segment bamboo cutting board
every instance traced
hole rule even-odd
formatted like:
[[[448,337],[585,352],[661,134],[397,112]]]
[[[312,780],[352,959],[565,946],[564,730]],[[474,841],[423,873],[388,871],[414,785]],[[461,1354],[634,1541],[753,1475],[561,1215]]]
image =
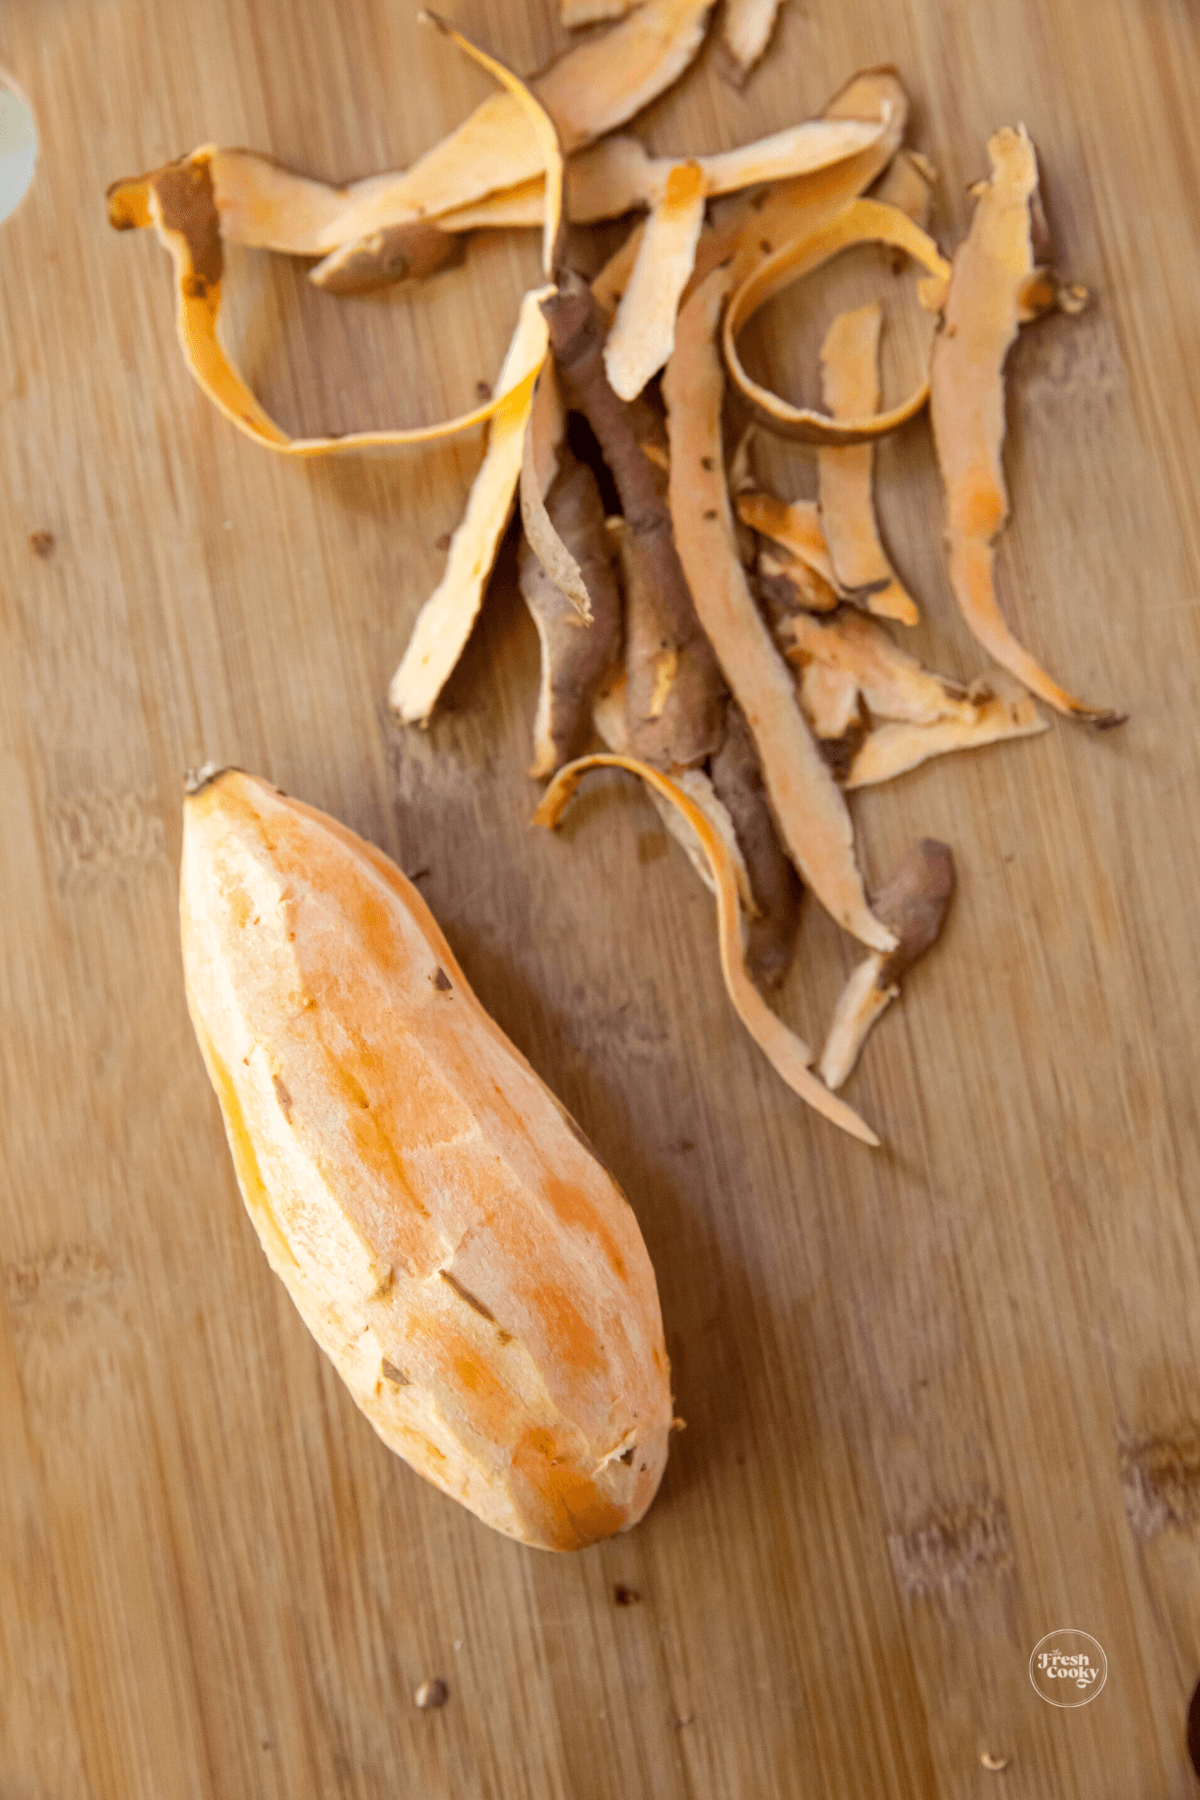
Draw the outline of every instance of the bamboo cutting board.
[[[597,777],[556,839],[528,828],[536,646],[505,550],[470,648],[428,733],[398,729],[381,700],[481,454],[476,438],[404,457],[285,467],[242,439],[206,406],[175,353],[168,263],[150,234],[116,237],[104,222],[103,187],[203,141],[251,145],[331,179],[404,165],[468,111],[487,85],[398,0],[11,1],[0,20],[0,58],[36,106],[43,153],[27,205],[0,233],[3,529],[0,656],[5,1164],[0,1227],[0,1791],[6,1800],[226,1800],[230,1796],[924,1800],[1190,1796],[1184,1709],[1200,1669],[1200,1170],[1195,1074],[1200,466],[1193,440],[1200,389],[1198,22],[1190,1],[790,0],[768,59],[739,96],[709,54],[636,127],[656,150],[724,149],[809,114],[859,66],[894,61],[915,100],[914,140],[942,170],[937,235],[958,241],[992,127],[1024,119],[1040,149],[1061,268],[1096,294],[1091,311],[1030,327],[1012,358],[1007,459],[1016,513],[1000,559],[1003,600],[1020,635],[1077,692],[1131,709],[1122,732],[1073,730],[933,765],[854,804],[872,879],[919,833],[953,844],[961,884],[945,937],[871,1041],[847,1094],[886,1140],[875,1154],[826,1128],[781,1086],[729,1013],[717,970],[711,902],[632,783]],[[484,1002],[576,1115],[635,1204],[659,1277],[679,1410],[687,1419],[655,1507],[633,1535],[569,1558],[534,1553],[491,1534],[385,1452],[307,1336],[245,1219],[183,1002],[175,913],[181,770],[211,757],[260,771],[385,847],[419,882]],[[278,258],[231,257],[230,336],[265,403],[296,433],[428,420],[463,408],[494,375],[538,251],[529,232],[473,242],[465,265],[411,295],[337,303]],[[952,612],[927,424],[918,420],[880,453],[881,514],[896,563],[929,613],[918,646],[934,666],[969,679],[985,666]],[[1107,1686],[1083,1709],[1045,1705],[1027,1675],[1034,1644],[1060,1626],[1090,1632],[1108,1655]],[[811,906],[781,1011],[816,1042],[854,952]],[[548,1],[459,0],[458,21],[521,70],[538,67],[562,41]],[[751,348],[789,393],[802,392],[798,294],[772,308]],[[807,452],[779,448],[770,471],[787,492],[811,491]],[[441,1676],[446,1707],[418,1712],[412,1691]]]

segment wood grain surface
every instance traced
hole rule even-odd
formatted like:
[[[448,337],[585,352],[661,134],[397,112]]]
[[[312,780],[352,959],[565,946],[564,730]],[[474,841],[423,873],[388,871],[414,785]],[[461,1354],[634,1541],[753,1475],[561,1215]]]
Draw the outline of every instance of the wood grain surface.
[[[404,165],[488,89],[400,0],[10,0],[0,17],[0,58],[35,104],[43,151],[28,202],[0,233],[2,986],[5,1179],[0,1185],[0,1790],[5,1800],[248,1800],[252,1797],[827,1800],[1188,1798],[1184,1708],[1200,1669],[1200,1170],[1194,1040],[1197,1007],[1200,289],[1199,18],[1189,0],[789,0],[772,51],[740,95],[711,52],[637,126],[656,151],[724,149],[812,112],[857,66],[894,61],[916,101],[911,137],[943,172],[934,227],[946,247],[962,236],[990,128],[1024,119],[1039,147],[1061,267],[1097,296],[1089,312],[1027,329],[1011,361],[1008,463],[1016,515],[999,561],[1003,600],[1020,635],[1077,692],[1131,709],[1127,727],[1100,736],[1056,722],[1044,738],[938,763],[854,803],[872,879],[922,832],[953,844],[961,884],[945,937],[871,1041],[846,1093],[887,1140],[875,1154],[825,1127],[782,1087],[732,1017],[718,975],[711,901],[632,782],[594,777],[556,839],[529,829],[536,648],[507,545],[472,644],[428,733],[396,727],[381,700],[480,458],[477,438],[402,457],[286,466],[242,439],[203,402],[175,351],[169,264],[152,236],[107,229],[104,186],[205,141],[251,145],[331,179]],[[658,1273],[683,1433],[652,1511],[632,1536],[558,1559],[494,1536],[384,1451],[309,1338],[254,1240],[184,1008],[175,912],[181,770],[209,758],[239,763],[340,817],[415,873],[484,1002],[577,1116],[633,1201]],[[473,241],[465,265],[408,296],[336,302],[280,258],[231,256],[230,338],[265,402],[291,431],[424,421],[462,407],[496,371],[538,248],[529,232]],[[927,422],[918,419],[879,453],[880,512],[897,569],[929,613],[918,642],[936,668],[970,679],[985,667],[952,610]],[[833,285],[772,303],[746,351],[792,398],[812,398]],[[854,950],[811,905],[781,1011],[817,1043]],[[1093,1633],[1109,1657],[1106,1689],[1084,1709],[1054,1710],[1030,1686],[1033,1645],[1063,1625]],[[562,41],[549,0],[457,0],[457,19],[520,69],[537,68]],[[768,468],[786,494],[815,490],[810,453],[777,446]],[[419,1712],[413,1690],[440,1675],[449,1703]]]

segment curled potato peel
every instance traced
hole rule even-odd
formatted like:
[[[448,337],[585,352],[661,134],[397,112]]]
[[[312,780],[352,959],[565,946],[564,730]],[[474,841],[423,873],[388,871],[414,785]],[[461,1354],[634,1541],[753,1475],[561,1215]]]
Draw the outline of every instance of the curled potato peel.
[[[837,446],[863,443],[885,435],[921,411],[930,396],[927,379],[892,408],[855,417],[835,418],[810,408],[794,406],[750,378],[743,365],[737,347],[741,331],[767,301],[843,251],[860,244],[879,242],[907,252],[934,277],[948,280],[950,268],[931,238],[902,211],[875,200],[857,199],[811,234],[795,238],[767,256],[733,293],[726,309],[722,333],[723,356],[733,385],[763,424],[777,435],[819,445]]]
[[[566,765],[551,782],[534,815],[534,823],[554,828],[583,776],[594,768],[615,767],[637,775],[683,815],[706,855],[716,888],[720,959],[723,978],[732,1003],[743,1024],[786,1084],[824,1117],[861,1142],[878,1148],[879,1138],[852,1109],[833,1095],[811,1071],[812,1051],[771,1010],[746,972],[741,930],[737,878],[731,854],[707,818],[675,782],[651,766],[620,754],[594,753]]]
[[[262,446],[282,455],[305,457],[389,447],[414,446],[451,437],[488,421],[505,407],[527,403],[542,358],[530,369],[528,356],[511,353],[505,365],[511,375],[483,405],[434,425],[302,438],[292,437],[272,420],[226,355],[218,335],[224,264],[220,219],[213,176],[213,159],[224,153],[205,145],[178,162],[109,188],[109,220],[116,229],[155,227],[175,266],[177,332],[187,366],[202,390],[232,424]],[[430,13],[422,15],[490,73],[518,102],[536,133],[545,159],[543,264],[552,268],[561,225],[562,161],[553,124],[529,88],[498,61]],[[529,318],[528,332],[537,333],[538,325]]]

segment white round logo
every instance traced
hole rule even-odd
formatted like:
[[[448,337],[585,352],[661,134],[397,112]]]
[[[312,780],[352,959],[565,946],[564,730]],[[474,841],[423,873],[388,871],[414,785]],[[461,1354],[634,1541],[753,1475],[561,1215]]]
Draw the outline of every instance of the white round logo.
[[[1080,1630],[1066,1627],[1047,1634],[1035,1647],[1030,1659],[1029,1669],[1031,1682],[1041,1698],[1058,1707],[1080,1707],[1092,1701],[1104,1686],[1107,1674],[1107,1660],[1103,1649],[1095,1638]]]

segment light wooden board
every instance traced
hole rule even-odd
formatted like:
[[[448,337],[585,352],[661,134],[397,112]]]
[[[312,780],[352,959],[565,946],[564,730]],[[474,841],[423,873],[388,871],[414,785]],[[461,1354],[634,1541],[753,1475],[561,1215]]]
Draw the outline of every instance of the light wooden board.
[[[1059,724],[1043,739],[933,766],[855,804],[873,877],[919,832],[953,843],[961,887],[944,940],[876,1034],[848,1093],[888,1142],[874,1155],[825,1128],[782,1088],[730,1015],[717,973],[710,900],[633,787],[601,777],[556,840],[531,832],[527,762],[537,654],[506,550],[479,629],[428,734],[389,723],[381,699],[479,459],[477,440],[400,459],[285,467],[240,438],[204,404],[175,354],[168,263],[151,237],[107,230],[104,185],[205,141],[253,145],[331,178],[404,164],[465,113],[486,84],[397,0],[11,1],[0,18],[0,57],[35,102],[44,152],[28,204],[0,233],[2,986],[5,1170],[0,1209],[0,1792],[29,1800],[282,1796],[886,1800],[1188,1797],[1184,1705],[1200,1669],[1200,1168],[1193,1032],[1200,982],[1196,895],[1200,256],[1197,16],[1188,1],[791,0],[764,66],[739,96],[709,55],[639,126],[657,151],[723,149],[810,112],[859,65],[895,61],[916,100],[915,138],[943,171],[935,229],[956,242],[990,127],[1023,118],[1039,146],[1062,267],[1097,294],[1090,312],[1030,329],[1013,357],[1008,457],[1016,516],[1000,561],[1004,601],[1021,636],[1079,692],[1131,708],[1128,727],[1100,737]],[[530,1552],[489,1533],[384,1451],[304,1332],[245,1219],[182,999],[175,912],[181,770],[210,757],[260,771],[377,841],[415,873],[484,1002],[575,1113],[634,1201],[659,1277],[683,1433],[654,1508],[634,1535],[567,1559]],[[233,258],[231,333],[263,398],[294,431],[427,419],[461,407],[494,374],[537,250],[532,235],[494,238],[414,297],[335,303],[277,259]],[[920,640],[938,667],[969,678],[984,666],[951,611],[927,425],[918,421],[880,453],[883,523],[897,566],[930,614]],[[1089,1707],[1055,1711],[1033,1693],[1026,1667],[1036,1640],[1060,1625],[1090,1631],[1108,1652],[1108,1686]],[[853,953],[813,908],[781,1010],[816,1040]],[[537,67],[561,41],[547,1],[459,0],[457,18],[520,68]],[[800,297],[774,307],[750,351],[798,396]],[[771,458],[788,492],[810,489],[812,465],[798,448]],[[450,1684],[444,1711],[418,1713],[411,1692],[435,1674]]]

